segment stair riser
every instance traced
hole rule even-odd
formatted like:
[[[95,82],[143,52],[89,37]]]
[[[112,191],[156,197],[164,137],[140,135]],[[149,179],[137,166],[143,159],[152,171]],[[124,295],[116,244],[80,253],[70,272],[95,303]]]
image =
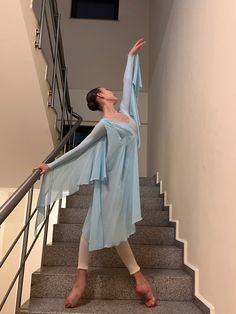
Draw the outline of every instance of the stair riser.
[[[138,263],[140,267],[145,268],[160,268],[181,269],[183,264],[182,250],[178,248],[166,247],[157,247],[153,246],[149,247],[142,246],[140,247],[132,247],[133,252]],[[47,246],[44,248],[43,261],[43,266],[70,266],[77,267],[78,261],[78,253],[79,247],[67,247]],[[106,249],[95,251],[90,252],[90,258],[89,265],[93,267],[125,267],[121,260],[114,248],[110,249]]]
[[[86,195],[82,195],[74,194],[72,195],[67,197],[66,202],[66,207],[71,208],[88,208],[92,199],[91,196]],[[164,206],[163,198],[161,197],[157,198],[141,198],[141,208],[144,210],[153,209],[158,210],[162,210]]]
[[[88,278],[86,290],[84,297],[86,298],[107,299],[139,299],[140,297],[136,295],[135,290],[134,282],[128,273],[128,271],[126,276],[121,276],[118,274],[109,274],[107,275],[90,272]],[[191,277],[169,277],[167,280],[160,276],[148,274],[147,277],[153,288],[153,292],[157,295],[159,300],[174,300],[178,301],[191,300],[192,296],[193,286]],[[32,274],[32,284],[31,297],[49,297],[53,298],[66,297],[71,290],[71,288],[76,277],[76,273],[75,275],[62,274],[60,275]]]
[[[142,218],[144,218],[135,225],[157,226],[168,226],[169,222],[169,212],[165,210],[166,211],[150,210],[142,210]],[[84,222],[87,213],[87,209],[73,208],[61,208],[59,214],[59,223],[66,224],[80,223],[80,224]]]
[[[129,243],[140,244],[148,244],[169,245],[174,245],[175,236],[173,227],[150,227],[136,226],[136,232],[129,239]],[[53,241],[58,242],[79,242],[82,228],[82,225],[64,224],[54,225],[53,232]]]

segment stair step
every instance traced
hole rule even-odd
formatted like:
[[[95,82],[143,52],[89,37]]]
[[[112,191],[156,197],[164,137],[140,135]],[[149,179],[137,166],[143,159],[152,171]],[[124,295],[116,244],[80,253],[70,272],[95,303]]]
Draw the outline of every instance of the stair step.
[[[90,203],[92,199],[91,195],[72,194],[72,195],[67,196],[66,201],[66,207],[69,208],[88,208]],[[163,197],[141,197],[141,207],[143,210],[154,209],[159,210],[163,210],[164,206],[164,201]]]
[[[175,246],[132,245],[131,246],[133,251],[136,259],[140,267],[145,268],[160,268],[181,269],[183,264],[183,253],[182,249]],[[43,266],[72,266],[77,267],[78,261],[78,257],[79,243],[63,243],[58,242],[45,246],[43,254]],[[90,258],[89,265],[95,267],[124,267],[124,265],[117,253],[116,249],[112,247],[90,252]]]
[[[160,314],[202,314],[202,312],[195,306],[193,302],[187,301],[158,301],[158,306],[148,309],[143,305],[141,301],[137,300],[99,300],[83,299],[79,307],[67,309],[64,306],[64,298],[32,298],[23,305],[21,310],[16,314],[60,314],[68,313],[81,314],[89,313],[92,314],[112,314],[110,313],[119,314],[141,314],[145,313]]]
[[[135,293],[134,282],[126,268],[90,268],[88,271],[87,285],[84,297],[90,299],[137,299],[140,297]],[[193,281],[191,276],[187,274],[182,270],[160,269],[143,269],[142,271],[149,281],[153,289],[153,291],[159,300],[184,301],[190,301],[193,297]],[[59,266],[49,267],[45,266],[32,274],[31,289],[31,297],[39,297],[64,298],[70,291],[77,274],[77,269],[74,267],[57,267]]]
[[[129,237],[129,242],[135,244],[147,244],[170,245],[174,245],[175,239],[175,231],[174,227],[164,226],[166,227],[148,226],[136,226],[136,232]],[[55,224],[53,227],[53,242],[79,242],[82,228],[84,226],[81,224]]]
[[[141,185],[140,188],[140,196],[143,197],[158,197],[160,193],[160,189],[159,185]],[[92,195],[93,189],[94,188],[93,185],[82,185],[79,187],[79,191],[71,195]]]
[[[145,209],[147,210],[142,209],[141,211],[142,215],[142,220],[136,223],[136,225],[140,225],[161,226],[168,226],[169,222],[169,211],[167,210]],[[86,208],[61,208],[59,212],[59,218],[58,222],[64,224],[83,223],[85,219],[88,209]]]
[[[169,222],[169,208],[164,206],[164,199],[160,192],[160,186],[156,184],[156,177],[139,177],[142,215],[143,219],[136,224],[136,232],[128,239],[141,270],[149,281],[157,298],[158,306],[147,310],[140,297],[135,292],[135,284],[121,260],[114,247],[90,252],[90,267],[88,273],[88,280],[85,294],[79,307],[66,309],[63,302],[70,291],[77,274],[77,267],[80,235],[90,202],[92,198],[93,185],[81,185],[79,191],[67,197],[66,204],[67,208],[61,208],[59,212],[59,224],[54,225],[53,232],[53,243],[45,246],[43,252],[42,267],[32,274],[31,289],[31,297],[16,314],[63,314],[67,313],[88,314],[107,314],[111,313],[122,314],[156,313],[163,314],[203,314],[193,302],[194,298],[194,279],[188,273],[183,270],[183,248],[175,245],[175,226]]]
[[[146,185],[150,186],[154,185],[155,187],[156,183],[156,176],[152,176],[154,177],[139,177],[139,182],[140,186],[144,186]]]

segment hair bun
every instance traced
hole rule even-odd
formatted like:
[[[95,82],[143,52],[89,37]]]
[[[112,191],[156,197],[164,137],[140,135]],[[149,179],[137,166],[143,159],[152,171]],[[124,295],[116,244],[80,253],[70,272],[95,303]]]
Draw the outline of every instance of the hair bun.
[[[97,95],[100,91],[100,89],[99,88],[95,88],[88,92],[88,93],[86,97],[87,103],[88,108],[93,111],[101,110],[100,109],[100,108],[99,104],[97,100]]]
[[[88,106],[90,110],[94,111],[98,110],[98,106],[95,102],[91,102],[91,101],[87,103]]]

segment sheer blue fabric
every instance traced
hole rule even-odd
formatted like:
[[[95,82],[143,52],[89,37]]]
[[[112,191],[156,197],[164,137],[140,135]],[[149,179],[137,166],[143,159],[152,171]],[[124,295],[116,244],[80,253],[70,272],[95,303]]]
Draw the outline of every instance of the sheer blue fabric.
[[[134,56],[129,55],[124,77],[123,97],[120,106],[119,111],[129,116],[129,122],[125,122],[104,118],[99,121],[86,139],[76,147],[53,162],[48,164],[50,171],[44,174],[37,205],[37,217],[35,227],[35,233],[45,217],[45,206],[65,196],[70,195],[78,191],[81,184],[94,184],[94,191],[83,227],[82,231],[89,244],[90,251],[113,246],[125,241],[129,236],[135,232],[135,222],[142,220],[140,205],[138,161],[138,148],[140,145],[140,138],[139,129],[140,123],[137,105],[138,92],[141,86],[141,75],[138,55]]]

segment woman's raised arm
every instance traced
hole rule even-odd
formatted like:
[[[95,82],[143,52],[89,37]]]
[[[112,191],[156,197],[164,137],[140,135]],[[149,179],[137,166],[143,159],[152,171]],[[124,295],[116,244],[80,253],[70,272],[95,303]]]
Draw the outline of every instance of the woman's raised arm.
[[[129,114],[129,108],[131,95],[132,85],[133,70],[134,62],[134,58],[137,53],[141,49],[145,42],[143,38],[140,38],[131,49],[129,52],[125,71],[123,81],[123,93],[122,100],[120,104],[120,111],[122,111],[127,114]]]

